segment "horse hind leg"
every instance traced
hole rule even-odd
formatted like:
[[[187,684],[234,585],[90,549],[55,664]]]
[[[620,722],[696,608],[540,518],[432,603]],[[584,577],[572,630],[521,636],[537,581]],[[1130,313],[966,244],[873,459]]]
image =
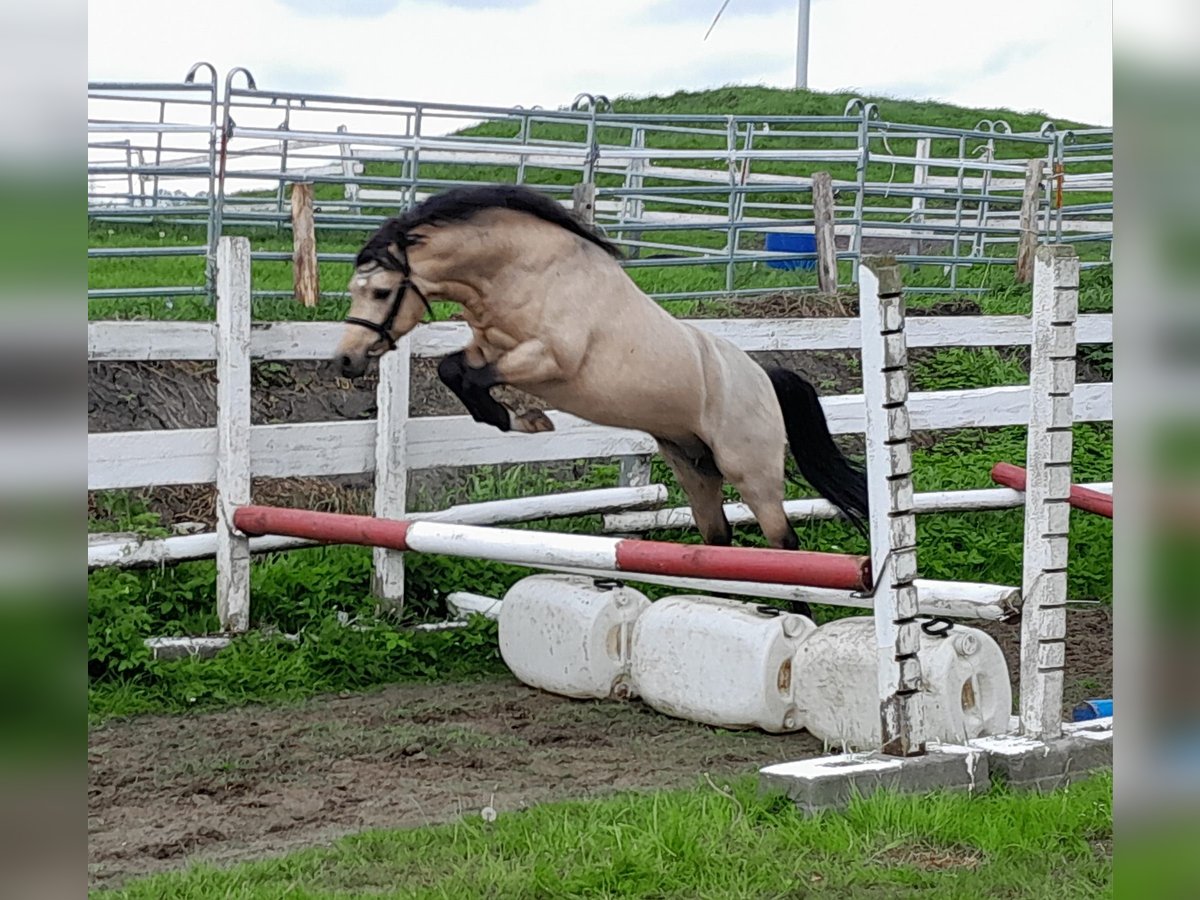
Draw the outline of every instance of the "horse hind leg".
[[[658,445],[661,455],[675,474],[680,486],[688,496],[694,519],[703,539],[706,544],[727,546],[732,543],[732,529],[724,513],[723,476],[715,464],[711,451],[701,443],[698,447],[686,450],[678,444],[659,438]]]

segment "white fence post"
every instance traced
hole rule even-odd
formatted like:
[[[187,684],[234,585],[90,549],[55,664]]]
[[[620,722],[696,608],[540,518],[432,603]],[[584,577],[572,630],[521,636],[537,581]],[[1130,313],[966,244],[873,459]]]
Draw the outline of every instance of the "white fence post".
[[[915,256],[920,254],[920,233],[916,228],[925,221],[926,198],[922,196],[914,196],[911,205],[910,221],[914,234],[910,246],[910,254]],[[928,183],[929,165],[925,163],[914,166],[913,177],[913,189],[921,189],[926,188]],[[927,160],[931,157],[931,138],[919,138],[916,143],[915,154],[916,158]]]
[[[899,267],[893,258],[863,260],[859,283],[869,502],[872,576],[875,593],[875,622],[878,652],[878,679],[883,753],[896,756],[913,756],[925,753],[921,713],[918,609],[916,539],[908,408],[907,355],[904,328],[904,308]]]
[[[1055,245],[1038,248],[1034,266],[1029,422],[1027,440],[1023,575],[1024,602],[1021,627],[1020,704],[1022,734],[1042,740],[1061,735],[1066,627],[1067,578],[1073,437],[1076,336],[1075,329],[1078,306],[1079,261],[1071,245]]]
[[[379,381],[377,395],[376,459],[374,515],[381,518],[402,519],[407,512],[408,455],[407,450],[410,389],[411,338],[406,336],[398,341],[394,350],[379,357]],[[381,611],[400,614],[404,601],[405,570],[403,552],[384,548],[374,548],[373,553],[374,575],[372,589]]]
[[[216,553],[218,614],[221,630],[228,632],[245,632],[249,626],[250,586],[250,562],[249,539],[233,526],[234,509],[251,502],[250,430],[251,426],[251,261],[249,240],[244,237],[221,237],[218,243],[216,267],[217,379]]]

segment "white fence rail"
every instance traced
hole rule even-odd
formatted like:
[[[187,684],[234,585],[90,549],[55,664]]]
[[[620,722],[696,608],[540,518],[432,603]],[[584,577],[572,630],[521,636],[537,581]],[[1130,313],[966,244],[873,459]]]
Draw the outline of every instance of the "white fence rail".
[[[534,435],[495,432],[465,415],[414,418],[408,422],[407,465],[409,469],[607,458],[655,453],[654,439],[642,432],[598,426],[569,415],[550,411],[556,430]],[[89,489],[111,489],[215,482],[217,462],[216,428],[203,428],[88,434]],[[376,424],[374,420],[252,426],[250,430],[250,458],[255,476],[276,478],[344,475],[375,472]],[[1023,425],[1028,422],[1029,387],[1010,386],[980,389],[913,393],[909,401],[913,429],[926,430]],[[862,395],[843,395],[821,399],[833,434],[863,433],[865,427]],[[1075,422],[1112,420],[1112,384],[1082,384],[1076,389]]]

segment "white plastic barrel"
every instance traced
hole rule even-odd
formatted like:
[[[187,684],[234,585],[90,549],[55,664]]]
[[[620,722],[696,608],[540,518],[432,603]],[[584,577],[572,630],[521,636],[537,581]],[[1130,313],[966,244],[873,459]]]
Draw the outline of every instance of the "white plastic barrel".
[[[758,728],[771,733],[796,731],[804,727],[794,708],[792,693],[792,666],[796,648],[817,627],[806,617],[773,609],[767,614],[754,604],[696,594],[665,597],[651,604],[634,626],[632,678],[639,697],[650,707],[663,714],[730,729]]]
[[[821,626],[797,649],[793,674],[797,709],[811,734],[831,744],[857,751],[878,749],[881,742],[880,701],[877,682],[878,652],[873,617],[850,617]],[[955,622],[943,637],[922,632],[918,652],[922,677],[923,735],[926,739],[953,743],[1008,731],[1012,705],[1012,690],[1005,659],[999,645],[984,631]]]
[[[521,682],[546,691],[574,698],[625,699],[634,696],[629,682],[631,633],[634,622],[650,602],[642,593],[614,582],[602,582],[590,577],[564,574],[539,574],[522,579],[511,587],[503,599],[498,616],[499,647],[504,662]]]

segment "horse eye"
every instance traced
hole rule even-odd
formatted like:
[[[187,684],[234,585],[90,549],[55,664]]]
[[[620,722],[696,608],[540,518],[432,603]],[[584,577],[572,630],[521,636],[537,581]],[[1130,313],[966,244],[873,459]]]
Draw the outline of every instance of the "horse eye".
[[[377,288],[373,290],[373,297],[378,300],[386,300],[391,296],[392,292],[390,289],[382,288]]]

